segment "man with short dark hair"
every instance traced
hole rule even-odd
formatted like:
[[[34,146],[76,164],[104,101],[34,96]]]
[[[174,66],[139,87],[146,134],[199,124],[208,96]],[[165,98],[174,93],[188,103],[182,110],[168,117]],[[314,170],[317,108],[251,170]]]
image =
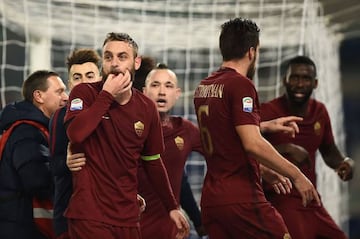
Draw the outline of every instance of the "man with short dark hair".
[[[348,157],[343,156],[336,145],[334,139],[329,115],[324,104],[316,100],[311,98],[313,90],[317,88],[318,82],[315,63],[309,58],[305,56],[297,56],[286,62],[286,72],[283,78],[283,84],[286,90],[285,94],[261,105],[261,120],[271,120],[277,117],[284,117],[290,115],[294,115],[304,118],[298,123],[299,129],[299,133],[295,138],[280,134],[267,134],[265,136],[274,147],[290,161],[298,166],[311,182],[316,186],[315,156],[318,149],[326,164],[337,172],[341,180],[346,181],[352,179],[353,169],[353,161]],[[270,190],[266,190],[266,197],[282,215],[293,239],[331,238],[342,239],[347,238],[343,231],[337,226],[326,210],[322,205],[318,205],[312,202],[305,209],[302,205],[301,196],[296,188],[288,195],[281,195],[275,194]],[[269,189],[266,185],[264,189]]]
[[[178,238],[185,238],[189,232],[189,225],[184,216],[181,212],[172,192],[165,169],[161,160],[160,155],[164,149],[160,122],[157,110],[154,103],[140,92],[132,89],[132,81],[136,70],[141,65],[141,59],[138,55],[138,47],[135,41],[126,33],[109,33],[104,41],[102,53],[103,80],[99,82],[80,84],[73,89],[70,95],[70,103],[67,109],[65,120],[72,153],[84,153],[87,161],[83,168],[78,172],[73,172],[74,191],[65,214],[69,219],[69,232],[71,238],[111,238],[132,239],[141,238],[139,226],[139,204],[137,200],[137,172],[140,159],[149,178],[178,229]]]
[[[201,204],[203,223],[208,234],[211,239],[233,239],[244,238],[248,239],[271,238],[281,239],[290,238],[287,227],[280,215],[265,198],[260,179],[260,163],[291,179],[296,188],[301,192],[302,200],[304,206],[313,200],[320,202],[317,193],[310,181],[302,174],[300,170],[284,158],[261,136],[258,95],[254,85],[251,80],[254,75],[257,56],[259,51],[259,28],[252,20],[236,18],[226,22],[222,25],[220,37],[220,49],[223,59],[221,68],[205,79],[201,81],[194,94],[194,103],[207,165],[207,170],[202,191]],[[287,186],[287,180],[280,179]]]
[[[50,71],[42,70],[33,72],[24,82],[22,89],[24,100],[7,105],[1,113],[0,127],[1,131],[7,130],[15,123],[22,120],[28,120],[41,126],[38,127],[28,123],[23,123],[15,127],[11,133],[8,139],[1,157],[0,166],[0,238],[5,239],[38,239],[47,238],[34,222],[34,218],[43,218],[43,211],[39,208],[33,208],[33,202],[34,198],[43,199],[48,199],[52,198],[52,184],[51,173],[49,167],[50,157],[47,130],[50,116],[58,109],[62,107],[66,104],[68,97],[65,91],[66,87],[57,73]]]

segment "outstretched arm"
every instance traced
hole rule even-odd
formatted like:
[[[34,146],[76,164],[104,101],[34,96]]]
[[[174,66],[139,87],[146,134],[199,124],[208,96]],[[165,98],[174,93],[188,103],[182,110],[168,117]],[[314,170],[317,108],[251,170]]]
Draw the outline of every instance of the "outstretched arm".
[[[301,172],[298,168],[288,161],[278,153],[272,145],[261,136],[260,131],[258,126],[254,125],[240,125],[235,127],[238,134],[242,141],[245,151],[256,158],[259,162],[265,166],[274,170],[280,174],[285,176],[291,179],[294,185],[298,190],[302,198],[303,205],[305,206],[314,199],[320,206],[320,201],[319,196],[317,192],[312,184]]]
[[[264,121],[260,123],[260,130],[262,134],[267,133],[282,132],[286,134],[290,134],[293,138],[299,131],[299,129],[297,123],[298,122],[303,120],[303,118],[295,116],[288,116],[286,117],[282,117],[267,121]]]

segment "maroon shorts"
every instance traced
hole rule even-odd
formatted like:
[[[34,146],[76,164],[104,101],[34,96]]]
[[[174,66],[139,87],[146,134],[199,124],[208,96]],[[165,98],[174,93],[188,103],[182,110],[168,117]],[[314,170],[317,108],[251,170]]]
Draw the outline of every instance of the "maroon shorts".
[[[176,237],[177,232],[177,228],[175,224],[168,215],[166,215],[162,217],[148,218],[152,216],[148,214],[146,219],[140,221],[140,225],[142,237],[144,239],[149,239],[153,238],[160,239],[175,239]]]
[[[299,209],[288,207],[276,207],[281,214],[288,228],[293,239],[315,239],[319,238],[338,239],[344,239],[348,238],[345,234],[336,224],[328,213],[324,207],[319,207]]]
[[[267,202],[262,203],[257,203],[235,204],[225,205],[213,207],[203,207],[202,210],[203,223],[210,239],[260,239],[258,238],[265,239],[291,239],[290,235],[288,234],[288,230],[281,216],[271,204]]]
[[[71,239],[87,239],[91,238],[122,239],[141,239],[141,236],[139,227],[122,227],[110,225],[95,221],[86,220],[68,219],[68,228],[69,234]]]

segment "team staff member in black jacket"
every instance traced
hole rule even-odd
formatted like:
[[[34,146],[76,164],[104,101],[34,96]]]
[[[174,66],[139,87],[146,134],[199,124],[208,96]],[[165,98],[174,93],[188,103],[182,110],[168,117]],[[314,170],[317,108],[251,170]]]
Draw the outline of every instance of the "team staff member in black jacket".
[[[0,163],[0,239],[42,239],[47,237],[41,234],[34,222],[34,218],[32,202],[34,197],[45,198],[51,196],[51,174],[48,166],[50,154],[48,148],[48,140],[39,128],[24,123],[17,126],[12,132],[5,146]],[[59,108],[65,105],[68,99],[68,96],[65,91],[66,87],[57,73],[43,70],[32,73],[24,82],[22,91],[24,100],[7,105],[2,112],[0,122],[0,128],[1,132],[9,128],[14,122],[25,119],[35,121],[39,123],[47,129],[50,116]]]

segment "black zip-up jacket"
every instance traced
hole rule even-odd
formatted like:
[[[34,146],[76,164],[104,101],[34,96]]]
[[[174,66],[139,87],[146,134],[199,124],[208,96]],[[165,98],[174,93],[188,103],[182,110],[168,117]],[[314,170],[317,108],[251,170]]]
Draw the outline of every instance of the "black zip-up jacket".
[[[63,215],[67,206],[69,201],[72,194],[72,178],[71,173],[66,164],[67,151],[67,147],[69,140],[66,134],[66,130],[64,124],[64,118],[66,111],[66,107],[63,107],[55,112],[50,121],[50,147],[52,158],[50,164],[54,179],[55,188],[54,201],[54,216],[53,220],[55,233],[56,233],[57,237],[68,230],[67,219]]]
[[[40,198],[50,198],[52,194],[52,181],[49,166],[50,155],[48,141],[45,136],[37,127],[27,124],[21,124],[13,130],[7,142],[0,162],[0,239],[40,239],[44,238],[37,229],[34,223],[33,216],[32,200],[33,196]],[[15,121],[24,119],[36,121],[48,128],[49,119],[36,107],[31,102],[21,101],[7,105],[3,110],[0,119],[0,128],[1,132],[9,128]]]

